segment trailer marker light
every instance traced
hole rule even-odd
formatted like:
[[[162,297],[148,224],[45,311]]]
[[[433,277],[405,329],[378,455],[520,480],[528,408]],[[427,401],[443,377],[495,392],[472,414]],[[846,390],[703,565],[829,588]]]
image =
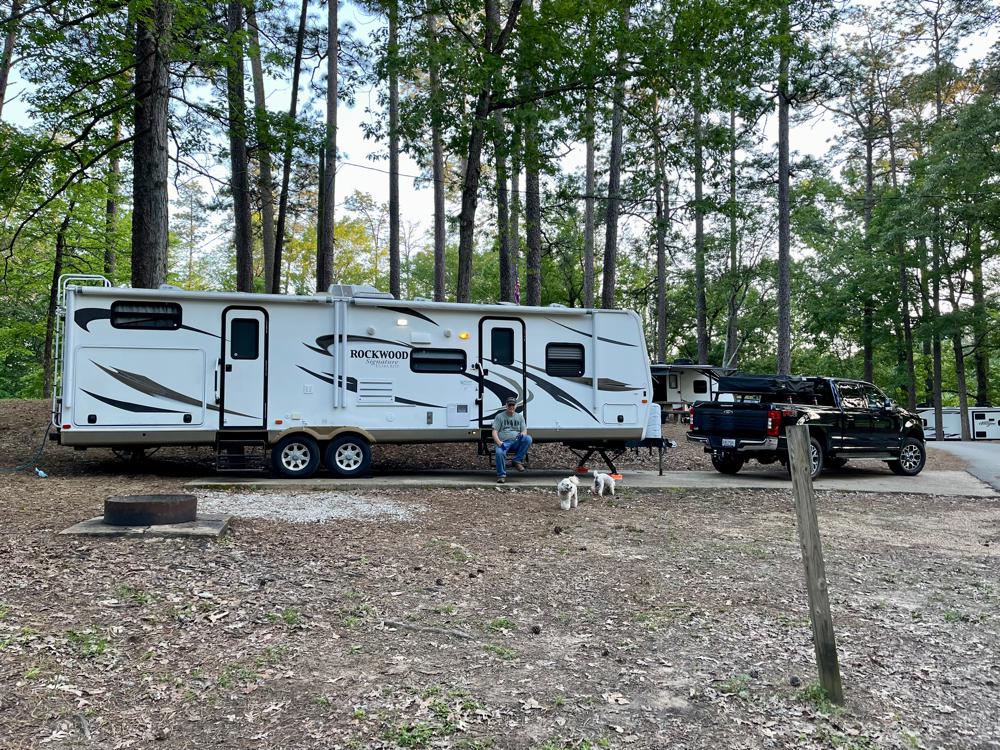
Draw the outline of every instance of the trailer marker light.
[[[463,341],[467,340],[471,337],[470,336],[469,332],[465,331],[458,333],[458,338]]]
[[[648,399],[645,399],[645,398],[641,400],[641,403],[644,404],[648,403]]]
[[[62,424],[62,429],[69,429],[73,426],[70,424],[64,424],[63,426]]]
[[[397,319],[396,324],[397,326],[404,327],[408,325],[408,321],[403,318],[399,318],[401,319]]]
[[[275,422],[276,425],[279,425],[283,424],[283,420],[281,419],[276,419]]]

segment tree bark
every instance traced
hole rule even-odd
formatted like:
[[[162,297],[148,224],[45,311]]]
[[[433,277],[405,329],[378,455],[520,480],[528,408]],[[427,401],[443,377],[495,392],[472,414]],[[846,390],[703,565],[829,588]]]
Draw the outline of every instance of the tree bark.
[[[941,276],[940,261],[941,255],[938,245],[939,237],[934,237],[932,244],[931,292],[932,296],[931,303],[933,316],[932,333],[932,366],[933,380],[932,387],[933,405],[935,416],[936,430],[942,432],[936,439],[943,439],[942,374],[942,357],[941,334],[938,328],[941,320],[940,301],[940,286]]]
[[[620,209],[620,183],[623,145],[622,140],[624,100],[625,96],[625,50],[619,46],[616,61],[615,82],[613,98],[611,143],[609,157],[608,195],[606,218],[602,289],[602,308],[609,309],[614,307],[617,263],[618,221]],[[620,25],[623,32],[628,28],[630,7],[627,3],[622,10]]]
[[[43,366],[43,398],[50,398],[53,390],[54,364],[54,335],[59,287],[59,279],[63,272],[66,238],[66,232],[70,222],[74,205],[72,201],[68,205],[67,212],[56,233],[55,254],[52,276],[51,276],[44,345]]]
[[[338,12],[338,0],[327,0],[327,19],[328,24],[326,53],[327,61],[326,122],[324,145],[325,149],[325,171],[323,185],[323,208],[317,264],[316,281],[317,291],[326,291],[333,281],[335,192],[337,128],[338,67],[339,39]]]
[[[117,234],[116,227],[118,219],[118,206],[121,177],[120,155],[118,149],[110,155],[106,180],[105,229],[105,243],[103,263],[103,272],[105,277],[114,284],[116,274],[117,256]],[[113,123],[113,137],[116,142],[121,139],[121,122],[119,117],[115,116]]]
[[[520,218],[522,201],[521,197],[520,176],[522,165],[522,130],[520,122],[515,122],[512,132],[511,161],[511,185],[510,218],[509,226],[513,301],[520,304],[519,283],[520,235]]]
[[[864,290],[863,294],[862,333],[864,380],[870,383],[874,382],[874,306],[871,294],[868,290],[867,279],[863,279]],[[870,233],[873,205],[874,167],[873,158],[874,146],[873,137],[870,132],[865,132],[865,172],[863,218],[863,237],[865,253],[870,254],[873,250]]]
[[[231,187],[234,215],[234,238],[236,255],[237,291],[253,292],[253,260],[251,240],[251,221],[246,131],[245,82],[242,42],[238,41],[243,30],[243,0],[229,0],[227,17],[230,46],[227,73],[228,132],[230,148],[231,176]]]
[[[0,54],[0,120],[2,120],[2,114],[13,56],[16,40],[17,27],[18,23],[15,19],[20,15],[23,8],[23,0],[12,0],[11,11],[9,17],[9,21],[4,40],[4,45]]]
[[[271,151],[272,139],[267,115],[266,98],[261,58],[259,26],[257,25],[256,12],[251,6],[248,17],[250,36],[249,57],[250,55],[255,108],[255,119],[257,142],[257,158],[259,167],[258,190],[261,212],[263,259],[264,289],[267,293],[277,293],[274,284],[275,227],[274,196]]]
[[[706,282],[706,267],[704,229],[703,185],[704,181],[703,118],[701,96],[701,70],[695,72],[696,79],[694,109],[694,166],[695,250],[695,285],[697,356],[699,364],[707,364],[709,355],[709,343],[707,319]]]
[[[302,0],[300,12],[292,74],[288,124],[288,131],[285,137],[282,170],[282,182],[279,197],[278,215],[275,236],[275,244],[272,287],[276,294],[281,287],[282,254],[286,221],[292,158],[295,140],[293,129],[296,122],[299,86],[309,0]]]
[[[738,321],[740,288],[737,225],[737,189],[736,153],[737,147],[736,118],[735,109],[731,109],[730,116],[729,191],[729,268],[730,284],[727,315],[726,354],[722,363],[726,367],[738,367]]]
[[[665,363],[666,357],[666,237],[669,224],[669,185],[667,181],[662,149],[657,133],[654,137],[656,217],[656,361]]]
[[[987,406],[991,404],[989,381],[989,351],[987,346],[988,328],[983,273],[982,240],[981,226],[977,223],[972,229],[970,240],[970,263],[972,271],[972,291],[973,295],[972,326],[975,345],[974,362],[976,373],[976,406]]]
[[[778,99],[778,153],[779,157],[778,176],[778,301],[777,362],[777,374],[788,376],[791,372],[791,286],[790,227],[789,90],[789,53],[787,40],[790,25],[788,0],[780,8],[779,31],[782,41],[779,54]]]
[[[154,0],[147,12],[139,15],[136,21],[135,67],[135,133],[133,145],[132,283],[135,288],[156,288],[166,280],[168,261],[168,131],[169,73],[168,67],[174,9],[171,0]]]
[[[399,5],[398,0],[390,0],[388,6],[388,59],[389,91],[389,274],[390,293],[397,299],[401,299],[400,244],[399,143],[399,89],[397,56],[398,52],[398,19]]]
[[[502,112],[494,112],[495,139],[494,148],[496,163],[496,177],[497,199],[496,203],[499,263],[499,285],[500,301],[513,301],[513,278],[510,254],[509,218],[509,208],[507,182],[507,147],[505,123]]]
[[[440,112],[440,86],[438,65],[433,56],[429,68],[429,80],[431,103],[432,167],[434,214],[434,301],[444,301],[446,297],[446,270],[445,250],[446,236],[444,154],[443,139]],[[431,14],[425,18],[426,32],[429,39],[433,40],[437,33],[437,22]]]
[[[525,167],[525,186],[526,262],[526,301],[528,305],[537,306],[541,304],[541,242],[542,238],[541,223],[540,182],[539,164],[540,156],[536,122],[528,121],[524,127]]]
[[[594,260],[596,175],[595,164],[595,119],[594,115],[595,105],[595,92],[590,88],[586,95],[584,125],[586,136],[585,197],[584,212],[584,229],[583,308],[594,308],[594,287],[595,275]]]

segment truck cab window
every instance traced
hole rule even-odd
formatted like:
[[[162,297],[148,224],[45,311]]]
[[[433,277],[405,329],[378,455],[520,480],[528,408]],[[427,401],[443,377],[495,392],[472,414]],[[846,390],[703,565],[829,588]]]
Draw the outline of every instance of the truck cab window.
[[[866,400],[862,391],[857,383],[841,382],[836,384],[841,397],[842,407],[845,409],[863,409],[867,408]]]
[[[879,389],[871,385],[862,385],[861,389],[867,399],[868,408],[875,410],[884,409],[887,405],[888,399]]]

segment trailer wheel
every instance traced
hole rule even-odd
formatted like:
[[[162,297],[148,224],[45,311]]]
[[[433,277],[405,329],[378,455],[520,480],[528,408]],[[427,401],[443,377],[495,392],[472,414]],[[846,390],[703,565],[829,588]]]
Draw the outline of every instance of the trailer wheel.
[[[908,437],[903,442],[898,459],[886,462],[893,473],[903,476],[915,476],[921,472],[926,462],[926,454],[923,442],[913,437]]]
[[[320,449],[318,443],[309,435],[301,434],[287,436],[276,443],[271,449],[272,467],[275,473],[286,478],[307,478],[313,475],[319,466],[320,462]]]
[[[348,478],[354,478],[367,475],[370,470],[372,457],[370,443],[363,437],[356,435],[343,435],[330,442],[325,451],[325,465],[328,470],[339,477]]]
[[[745,463],[745,459],[737,454],[727,452],[719,454],[713,453],[711,457],[711,461],[714,468],[720,473],[734,475],[738,473],[743,467]]]

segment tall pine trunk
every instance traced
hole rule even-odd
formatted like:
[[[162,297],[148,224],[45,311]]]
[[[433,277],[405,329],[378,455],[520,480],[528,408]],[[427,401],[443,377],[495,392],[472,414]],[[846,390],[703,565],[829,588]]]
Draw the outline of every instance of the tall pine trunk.
[[[230,183],[234,209],[234,236],[236,255],[237,291],[253,292],[253,261],[251,239],[251,221],[246,130],[245,89],[243,51],[240,39],[243,28],[243,4],[241,0],[228,0],[227,25],[230,45],[227,69],[228,134],[230,147],[231,179]]]
[[[519,268],[521,247],[520,236],[520,221],[522,201],[522,195],[520,178],[523,160],[522,151],[523,147],[522,128],[520,121],[515,121],[512,131],[511,154],[511,191],[509,228],[513,294],[513,301],[520,304],[519,291]]]
[[[271,153],[272,139],[267,115],[265,90],[261,58],[260,37],[255,10],[251,8],[248,17],[250,36],[249,57],[250,55],[255,108],[255,126],[257,142],[258,178],[258,196],[261,207],[264,291],[270,293],[277,293],[274,287],[275,223],[274,200],[274,190]]]
[[[533,114],[524,127],[525,171],[526,278],[526,304],[536,306],[541,304],[541,242],[542,238],[541,223],[540,178],[539,167],[540,153],[538,139],[538,126]]]
[[[988,326],[983,274],[982,239],[981,226],[977,223],[971,228],[970,245],[970,262],[972,273],[972,290],[973,296],[972,325],[974,340],[974,362],[976,373],[976,393],[975,397],[977,406],[987,406],[991,404],[989,382],[989,351],[987,346]]]
[[[2,119],[2,114],[10,72],[12,66],[13,54],[16,42],[16,36],[19,17],[23,8],[23,0],[13,0],[7,26],[3,47],[0,53],[0,119]]]
[[[74,205],[72,201],[68,205],[67,212],[56,233],[55,254],[52,276],[51,276],[44,345],[43,364],[43,398],[50,398],[53,390],[54,366],[54,336],[59,288],[59,279],[63,272],[66,241],[66,232],[70,222]]]
[[[333,283],[335,196],[335,183],[336,167],[339,29],[338,22],[338,0],[328,0],[327,22],[328,26],[326,51],[327,63],[326,122],[324,145],[325,149],[325,170],[323,184],[322,220],[316,266],[316,283],[317,291],[324,291]]]
[[[432,166],[434,218],[434,301],[444,301],[446,297],[446,270],[445,249],[446,237],[444,151],[440,107],[440,92],[439,71],[436,57],[432,55],[429,70],[430,99],[432,103],[431,112]],[[437,21],[432,15],[426,15],[425,20],[426,32],[429,40],[435,39],[437,34]]]
[[[609,159],[608,198],[606,214],[605,240],[602,287],[602,307],[607,309],[614,308],[617,264],[618,221],[620,210],[620,188],[623,142],[623,114],[625,94],[625,40],[621,40],[617,53],[612,112],[612,127]],[[628,27],[630,6],[626,4],[621,13],[620,30],[623,35]]]
[[[694,109],[694,165],[695,253],[695,287],[697,358],[699,364],[707,364],[709,355],[709,341],[707,319],[705,243],[704,230],[704,212],[703,195],[704,173],[703,119],[701,96],[701,69],[695,71],[696,79]]]
[[[669,185],[667,181],[662,148],[657,133],[654,137],[656,217],[656,361],[665,363],[666,355],[666,241],[669,223]]]
[[[788,0],[780,8],[779,33],[782,41],[779,53],[778,100],[778,294],[777,373],[788,376],[791,372],[791,275],[790,194],[789,89],[789,44],[788,39],[790,24]]]
[[[595,96],[593,89],[588,89],[586,96],[584,126],[586,134],[586,148],[584,224],[583,308],[594,308],[594,287],[595,275],[594,260],[596,171],[595,166],[595,120],[594,116]]]
[[[864,380],[870,383],[874,381],[874,313],[872,296],[868,288],[867,277],[861,281],[864,285],[862,319],[862,337]],[[873,206],[874,166],[873,160],[874,144],[871,132],[865,132],[865,177],[863,203],[863,237],[865,252],[869,254],[873,251],[870,230]]]
[[[309,0],[302,0],[296,37],[288,120],[288,131],[285,136],[282,164],[282,179],[279,197],[278,214],[275,235],[275,246],[273,272],[271,287],[276,294],[281,287],[282,256],[288,203],[291,168],[295,140],[293,128],[296,122],[298,96]]]
[[[105,242],[103,262],[103,270],[104,276],[114,283],[116,274],[117,258],[117,235],[118,207],[121,178],[121,171],[119,150],[115,150],[110,156],[106,178],[105,227]],[[117,114],[113,120],[113,137],[116,142],[121,139],[121,123],[120,118]]]
[[[390,293],[397,299],[401,298],[400,247],[399,145],[399,87],[397,54],[398,56],[398,19],[399,5],[398,0],[390,0],[388,10],[388,59],[389,91],[389,275]]]
[[[737,147],[736,116],[735,108],[730,113],[729,135],[730,139],[729,169],[729,291],[727,315],[726,352],[722,365],[728,367],[738,367],[738,349],[739,345],[738,334],[739,296],[740,289],[737,224],[737,189],[736,151]]]
[[[133,152],[132,274],[130,283],[137,288],[156,288],[166,280],[168,261],[168,108],[170,88],[168,68],[174,9],[171,0],[153,0],[149,8],[136,18],[135,71],[134,93],[136,98]]]
[[[499,264],[499,285],[500,301],[513,301],[513,278],[510,253],[509,214],[507,160],[507,141],[505,123],[502,113],[498,111],[494,115],[495,136],[494,141],[494,151],[496,163],[496,180],[497,198],[496,202]]]

